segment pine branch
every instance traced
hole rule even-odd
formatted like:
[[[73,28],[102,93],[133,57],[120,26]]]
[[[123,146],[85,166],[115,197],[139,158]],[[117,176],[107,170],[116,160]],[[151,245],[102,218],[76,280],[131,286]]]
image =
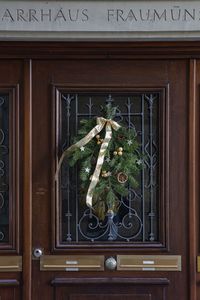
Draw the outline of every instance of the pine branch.
[[[137,140],[137,135],[135,129],[132,128],[128,129],[122,125],[118,131],[112,130],[112,138],[108,146],[102,168],[102,171],[109,172],[110,175],[104,177],[100,174],[99,180],[94,190],[93,198],[93,202],[96,215],[103,221],[108,209],[110,209],[117,213],[120,203],[120,197],[127,197],[129,191],[128,187],[136,188],[138,185],[137,176],[142,168],[144,167],[143,164],[138,165],[138,162],[141,158],[140,149],[141,147]],[[81,190],[80,194],[86,196],[91,180],[91,175],[93,174],[96,164],[100,149],[99,138],[94,137],[88,144],[84,146],[84,150],[78,149],[71,153],[68,159],[69,166],[73,166],[78,163],[79,168],[80,186]],[[80,129],[78,130],[78,134],[73,140],[77,142],[88,134],[96,125],[96,119],[84,119],[80,121]],[[116,114],[117,107],[113,107],[109,102],[103,109],[104,117],[108,119],[113,119]],[[126,181],[118,182],[118,174],[122,172],[122,178],[127,177]],[[105,128],[98,134],[102,140],[105,136]],[[121,155],[118,154],[119,148],[122,149]]]
[[[108,209],[112,209],[111,210],[115,207],[115,202],[116,198],[115,193],[114,193],[112,188],[110,188],[108,192],[106,197],[106,201]]]

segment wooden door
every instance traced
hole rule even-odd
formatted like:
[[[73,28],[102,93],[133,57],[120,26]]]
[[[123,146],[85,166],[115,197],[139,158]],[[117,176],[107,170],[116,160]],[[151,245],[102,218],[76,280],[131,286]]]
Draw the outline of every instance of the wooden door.
[[[115,44],[86,44],[34,43],[30,45],[25,43],[1,43],[0,52],[0,294],[0,300],[37,299],[60,300],[64,299],[77,300],[83,299],[112,300],[198,300],[199,277],[196,271],[196,257],[199,253],[198,238],[198,192],[199,106],[198,102],[200,75],[198,61],[190,58],[199,56],[199,45],[195,44],[154,43],[138,44],[133,43]],[[80,196],[79,168],[69,169],[65,160],[59,174],[59,181],[55,183],[55,175],[61,154],[71,142],[79,127],[81,118],[91,118],[101,115],[100,106],[108,103],[119,106],[116,121],[134,129],[139,143],[144,165],[137,177],[138,187],[130,190],[128,196],[121,199],[119,211],[114,215],[108,213],[103,223],[89,210]]]
[[[105,57],[95,58],[33,60],[32,68],[33,96],[33,248],[44,253],[39,260],[33,260],[32,289],[32,299],[38,299],[42,293],[42,299],[69,299],[78,300],[83,299],[112,300],[133,299],[149,300],[180,299],[185,300],[189,298],[188,231],[188,146],[187,139],[188,129],[187,62],[183,60],[144,60],[128,59],[123,56],[119,59]],[[76,133],[81,118],[100,114],[100,105],[110,102],[119,106],[118,118],[127,124],[135,127],[145,162],[145,169],[141,171],[139,189],[131,190],[129,201],[122,204],[119,217],[109,220],[109,214],[103,224],[80,202],[79,187],[75,169],[69,170],[65,162],[57,186],[54,178],[59,157],[65,148],[69,145],[69,141]],[[117,261],[117,267],[111,271],[103,264],[110,256]],[[109,222],[116,226],[113,232]]]

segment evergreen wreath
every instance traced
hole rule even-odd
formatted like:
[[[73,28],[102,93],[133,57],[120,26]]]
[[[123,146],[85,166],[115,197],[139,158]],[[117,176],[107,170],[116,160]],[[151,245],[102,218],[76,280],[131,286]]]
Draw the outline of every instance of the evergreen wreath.
[[[108,212],[112,212],[117,213],[120,206],[120,197],[128,197],[129,187],[136,188],[138,184],[136,177],[143,164],[140,152],[140,146],[136,138],[136,132],[133,128],[128,129],[124,126],[120,124],[121,127],[116,131],[112,129],[112,137],[107,147],[98,182],[94,189],[92,199],[92,206],[96,215],[98,216],[100,220],[103,220]],[[94,137],[85,145],[72,151],[68,155],[68,164],[72,167],[78,163],[80,182],[80,194],[85,200],[97,162],[101,145],[104,141],[106,131],[105,126],[102,131]],[[75,144],[86,136],[96,125],[96,119],[82,119],[80,122],[80,128],[76,137],[74,138],[73,143]],[[117,107],[112,107],[112,104],[107,104],[102,110],[106,119],[114,120],[115,119]]]

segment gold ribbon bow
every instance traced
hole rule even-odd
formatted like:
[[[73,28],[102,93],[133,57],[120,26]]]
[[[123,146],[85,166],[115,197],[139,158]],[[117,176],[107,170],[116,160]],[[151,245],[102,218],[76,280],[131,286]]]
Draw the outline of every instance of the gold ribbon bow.
[[[55,177],[56,181],[58,178],[58,173],[64,158],[67,156],[73,151],[84,146],[85,145],[100,132],[101,132],[105,125],[106,125],[106,132],[105,137],[102,144],[101,145],[96,165],[94,172],[92,176],[90,184],[87,192],[86,199],[86,203],[88,207],[92,207],[92,201],[94,190],[99,180],[99,178],[104,160],[107,148],[112,137],[112,128],[116,131],[121,127],[118,123],[110,119],[106,119],[102,117],[97,117],[97,125],[83,138],[79,141],[68,148],[64,151],[59,161],[57,171]]]

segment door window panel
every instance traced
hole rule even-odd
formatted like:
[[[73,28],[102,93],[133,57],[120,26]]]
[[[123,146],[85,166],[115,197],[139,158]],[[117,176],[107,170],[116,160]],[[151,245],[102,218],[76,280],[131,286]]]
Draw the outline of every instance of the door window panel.
[[[2,93],[0,95],[0,243],[7,243],[9,240],[9,95]]]
[[[161,239],[160,232],[162,231],[161,226],[158,221],[161,208],[160,189],[160,181],[159,177],[160,169],[160,142],[159,135],[162,130],[161,121],[161,113],[163,106],[164,99],[159,92],[148,92],[114,93],[110,94],[102,93],[69,93],[66,91],[61,91],[57,100],[57,127],[58,137],[57,141],[58,145],[58,157],[60,157],[63,151],[71,145],[74,136],[75,136],[80,125],[80,120],[84,118],[93,118],[97,116],[101,116],[101,106],[109,102],[118,107],[117,114],[115,120],[130,128],[135,130],[144,162],[144,167],[138,176],[137,180],[139,183],[138,188],[134,189],[130,188],[128,197],[121,198],[119,212],[114,216],[108,214],[104,221],[99,220],[92,210],[87,207],[84,201],[80,201],[78,167],[71,168],[67,164],[66,159],[63,163],[61,168],[57,190],[57,205],[59,213],[59,219],[57,221],[59,236],[59,240],[62,245],[92,243],[104,242],[105,243],[127,243],[131,244],[144,243],[159,243]]]
[[[19,97],[18,86],[12,87],[0,87],[0,251],[17,252],[19,251],[19,184],[20,180],[19,161]]]

